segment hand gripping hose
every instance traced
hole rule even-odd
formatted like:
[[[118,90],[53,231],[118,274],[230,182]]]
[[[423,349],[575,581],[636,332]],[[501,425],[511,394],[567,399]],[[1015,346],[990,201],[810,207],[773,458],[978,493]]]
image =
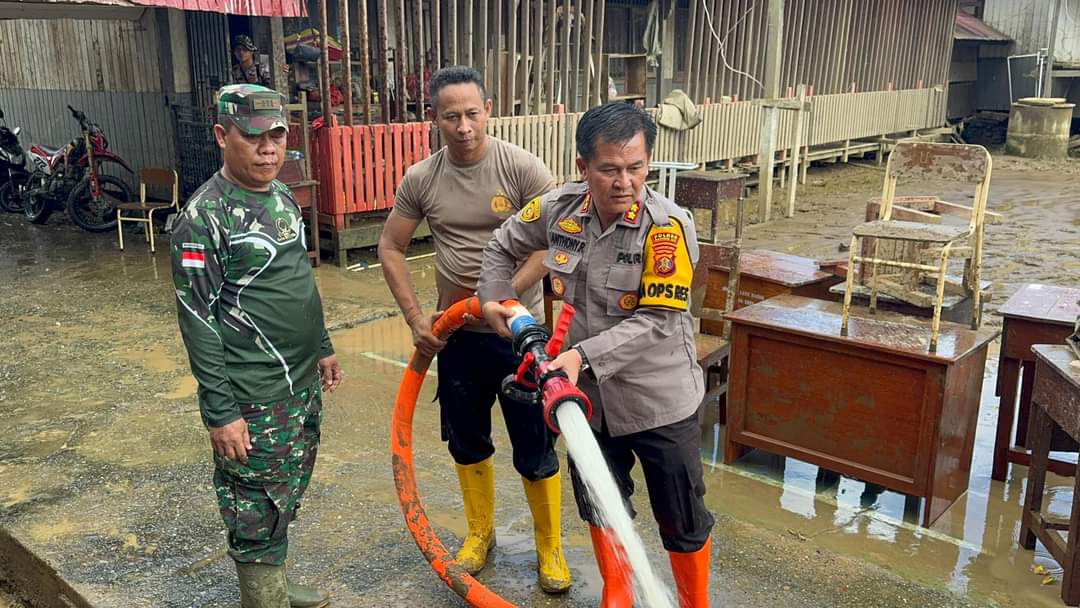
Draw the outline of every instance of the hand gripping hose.
[[[455,561],[434,532],[426,515],[416,484],[412,447],[412,421],[418,397],[431,359],[414,351],[401,381],[392,418],[391,447],[394,477],[403,516],[420,550],[439,577],[471,606],[478,608],[515,608],[512,604],[480,583]],[[550,337],[545,327],[539,324],[515,300],[502,303],[516,311],[509,324],[514,333],[514,349],[524,360],[517,374],[508,377],[503,384],[504,390],[516,390],[523,393],[524,401],[542,401],[546,423],[558,433],[553,410],[564,403],[573,402],[585,409],[586,418],[591,417],[591,404],[585,395],[568,381],[564,373],[558,370],[549,373],[545,371],[553,357],[557,355],[573,315],[573,309],[565,304],[554,338]],[[483,317],[479,301],[475,296],[453,304],[435,323],[432,333],[443,339],[463,325],[465,315]],[[540,379],[539,387],[525,378],[527,372]]]

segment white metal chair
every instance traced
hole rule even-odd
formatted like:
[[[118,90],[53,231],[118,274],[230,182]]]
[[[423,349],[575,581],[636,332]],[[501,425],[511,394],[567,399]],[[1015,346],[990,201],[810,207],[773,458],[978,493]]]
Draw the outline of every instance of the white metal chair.
[[[843,308],[841,334],[846,336],[855,276],[855,263],[870,264],[870,312],[876,311],[879,287],[890,295],[920,306],[933,306],[930,351],[936,351],[943,297],[947,286],[972,298],[972,329],[978,328],[981,321],[981,262],[985,217],[992,162],[990,155],[983,146],[903,141],[897,144],[888,161],[878,219],[858,226],[853,230]],[[950,225],[894,220],[892,213],[898,179],[941,180],[973,185],[975,190],[968,225]],[[909,259],[885,258],[878,254],[881,241],[906,243],[912,246],[902,248]],[[946,273],[949,256],[965,259],[964,276],[958,284],[948,279]],[[933,277],[936,294],[930,297],[913,288],[910,277],[918,284],[925,275]],[[909,278],[900,282],[879,275],[878,266],[898,268]],[[874,239],[869,256],[860,255],[859,240]]]
[[[694,163],[672,162],[653,162],[649,164],[649,170],[659,170],[659,178],[655,190],[670,200],[674,200],[677,175],[678,171],[685,171],[698,169],[699,165]]]
[[[120,249],[124,249],[123,222],[135,222],[144,224],[144,236],[150,247],[151,253],[155,252],[154,228],[153,219],[154,212],[166,209],[171,209],[175,212],[179,212],[180,207],[179,200],[178,176],[174,170],[161,168],[145,168],[140,171],[140,199],[136,202],[118,204],[116,208],[119,245]],[[157,186],[168,187],[171,193],[171,202],[152,202],[147,199],[147,186]],[[124,215],[124,212],[139,212],[140,216]]]

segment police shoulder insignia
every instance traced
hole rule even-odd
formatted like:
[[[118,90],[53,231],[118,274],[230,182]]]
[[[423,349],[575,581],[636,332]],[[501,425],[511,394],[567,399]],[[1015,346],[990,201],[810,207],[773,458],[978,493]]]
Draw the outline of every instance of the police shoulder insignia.
[[[523,222],[530,223],[540,219],[541,215],[541,197],[537,196],[531,200],[519,211],[518,215]]]
[[[558,221],[558,226],[565,232],[569,234],[578,234],[582,232],[582,227],[578,221],[572,217],[568,217]]]
[[[651,306],[683,311],[688,309],[693,272],[693,268],[682,224],[673,218],[672,222],[665,226],[654,225],[650,228],[645,240],[642,286],[643,294],[639,301],[640,306]]]
[[[622,218],[625,223],[634,226],[638,225],[640,217],[640,208],[641,206],[639,201],[635,201],[627,210]]]

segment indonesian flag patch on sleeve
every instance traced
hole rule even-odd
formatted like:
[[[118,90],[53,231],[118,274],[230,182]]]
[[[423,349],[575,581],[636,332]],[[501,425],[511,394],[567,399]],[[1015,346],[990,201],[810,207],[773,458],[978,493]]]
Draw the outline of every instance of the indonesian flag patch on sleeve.
[[[660,307],[680,311],[688,310],[693,276],[693,267],[684,231],[681,222],[671,217],[671,223],[665,226],[653,225],[646,236],[644,248],[644,260],[642,276],[642,296],[638,302],[640,306]]]
[[[197,243],[186,242],[181,244],[182,257],[181,261],[184,268],[205,269],[206,254],[204,245]]]

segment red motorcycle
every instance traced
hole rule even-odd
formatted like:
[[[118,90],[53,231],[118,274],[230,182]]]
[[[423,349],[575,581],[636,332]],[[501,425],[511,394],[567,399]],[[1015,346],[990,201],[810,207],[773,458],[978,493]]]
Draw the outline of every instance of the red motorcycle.
[[[83,134],[60,149],[33,143],[29,151],[33,172],[19,194],[22,199],[24,212],[30,221],[37,224],[44,224],[54,210],[65,208],[70,219],[82,228],[92,232],[101,232],[114,229],[116,225],[115,205],[135,199],[127,181],[101,171],[109,163],[115,163],[131,174],[131,169],[121,157],[108,150],[108,142],[99,126],[89,121],[83,112],[67,106],[72,115],[79,123]]]

